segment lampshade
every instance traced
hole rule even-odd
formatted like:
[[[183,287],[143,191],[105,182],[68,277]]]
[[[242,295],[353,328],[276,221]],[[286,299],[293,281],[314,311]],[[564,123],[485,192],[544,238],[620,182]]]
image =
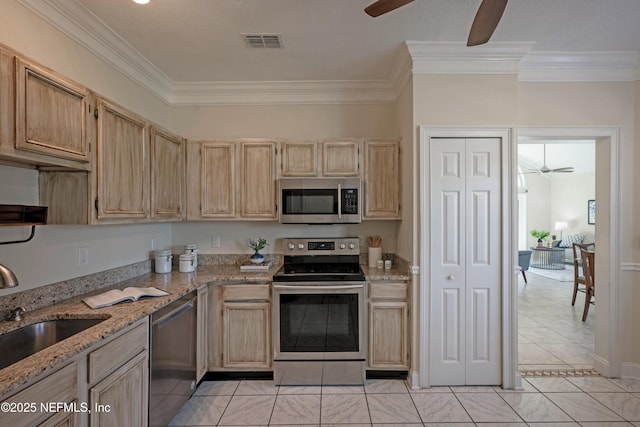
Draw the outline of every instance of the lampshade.
[[[561,231],[567,229],[568,227],[568,223],[565,221],[559,221],[555,222],[555,230]]]

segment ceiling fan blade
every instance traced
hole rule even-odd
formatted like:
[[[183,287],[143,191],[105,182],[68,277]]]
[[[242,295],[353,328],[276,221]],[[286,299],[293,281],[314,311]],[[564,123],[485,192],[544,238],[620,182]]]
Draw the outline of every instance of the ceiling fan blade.
[[[499,22],[507,5],[507,0],[483,0],[476,14],[468,37],[467,46],[474,46],[483,44],[489,41]]]
[[[412,2],[413,0],[378,0],[365,8],[365,12],[370,16],[377,17]]]
[[[550,172],[569,173],[575,172],[573,167],[564,167],[562,168],[555,168],[550,170]]]

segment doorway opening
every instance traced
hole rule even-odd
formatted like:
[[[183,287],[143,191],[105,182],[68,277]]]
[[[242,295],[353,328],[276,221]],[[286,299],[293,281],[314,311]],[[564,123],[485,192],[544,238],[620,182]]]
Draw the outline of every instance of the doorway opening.
[[[538,275],[531,271],[526,272],[530,282],[524,286],[522,278],[518,278],[518,356],[519,368],[522,376],[534,376],[619,375],[617,347],[618,326],[616,317],[619,252],[618,247],[619,199],[618,195],[619,171],[619,130],[615,128],[520,128],[518,142],[518,162],[522,170],[527,171],[539,167],[526,162],[526,152],[546,146],[548,169],[574,167],[574,173],[560,172],[561,177],[541,177],[543,173],[525,174],[526,190],[518,193],[526,193],[526,212],[527,231],[537,228],[550,232],[550,236],[544,244],[554,246],[563,239],[568,242],[583,236],[584,243],[596,241],[596,284],[602,283],[597,292],[597,309],[591,306],[585,323],[581,321],[585,295],[579,293],[575,305],[571,307],[571,298],[573,291],[573,253],[568,247],[562,255],[565,277],[552,270]],[[549,188],[546,205],[535,201],[541,178],[542,188]],[[593,205],[593,200],[597,201],[597,222],[589,210]],[[533,237],[529,235],[526,247],[537,245]],[[584,170],[590,161],[594,171]],[[538,364],[542,356],[547,356],[546,363]],[[518,212],[518,226],[524,215]],[[547,318],[535,320],[538,313]],[[559,300],[554,303],[554,294]],[[520,241],[518,247],[524,246]]]
[[[596,160],[595,139],[581,140],[555,140],[545,139],[529,140],[521,138],[518,142],[518,238],[519,262],[524,271],[518,280],[518,367],[522,377],[543,376],[587,376],[600,375],[592,368],[595,349],[595,325],[596,307],[590,307],[586,321],[582,320],[585,301],[584,284],[578,284],[579,291],[573,299],[576,277],[583,277],[579,250],[574,254],[573,243],[595,245],[595,221],[590,221],[588,208],[591,200],[596,200],[596,187],[595,178]]]

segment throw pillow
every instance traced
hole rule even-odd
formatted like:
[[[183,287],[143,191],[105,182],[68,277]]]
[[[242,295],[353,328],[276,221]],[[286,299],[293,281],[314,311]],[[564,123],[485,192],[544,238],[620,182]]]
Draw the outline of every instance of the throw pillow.
[[[558,247],[563,248],[571,248],[574,243],[581,244],[585,236],[581,234],[565,234],[562,239]]]

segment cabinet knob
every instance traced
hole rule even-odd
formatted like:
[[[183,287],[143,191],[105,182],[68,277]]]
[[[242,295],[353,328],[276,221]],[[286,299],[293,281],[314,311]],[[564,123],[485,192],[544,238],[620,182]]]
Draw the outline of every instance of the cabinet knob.
[[[295,245],[293,243],[289,243],[288,245],[288,249],[290,250],[294,250],[295,249]]]
[[[342,242],[339,246],[340,249],[345,249],[346,247],[347,246],[343,243]]]
[[[447,275],[447,280],[454,280],[455,278],[455,276],[453,275],[449,275],[448,277]]]
[[[349,246],[350,249],[355,249],[355,245],[354,243],[350,243]]]
[[[298,244],[298,249],[303,250],[305,247],[305,245],[301,243]]]

